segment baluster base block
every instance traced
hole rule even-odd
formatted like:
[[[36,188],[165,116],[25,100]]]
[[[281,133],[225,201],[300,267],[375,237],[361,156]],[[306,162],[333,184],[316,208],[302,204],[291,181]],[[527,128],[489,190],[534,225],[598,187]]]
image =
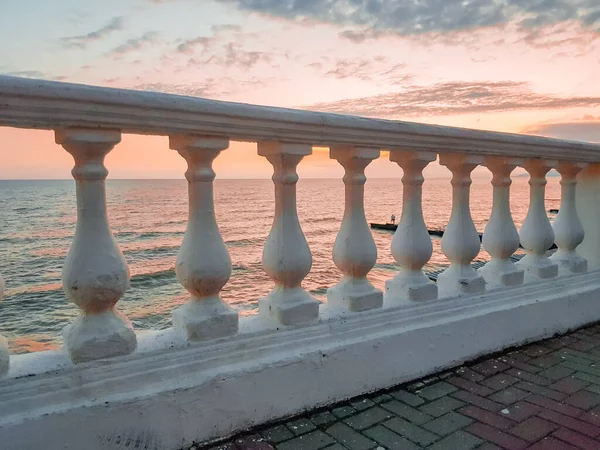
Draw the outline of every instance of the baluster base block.
[[[524,280],[524,271],[508,261],[504,261],[497,263],[490,261],[477,271],[484,277],[488,289],[516,286],[523,284]]]
[[[259,313],[261,316],[268,317],[283,325],[295,325],[309,322],[317,320],[319,316],[319,307],[321,303],[300,287],[290,288],[276,287],[269,295],[263,298],[259,299]]]
[[[218,296],[214,298],[192,299],[174,311],[172,316],[174,329],[185,338],[192,341],[202,341],[229,336],[237,334],[239,327],[239,320],[237,312],[224,303]]]
[[[4,376],[8,372],[9,366],[9,361],[10,355],[7,341],[4,336],[0,335],[0,378]]]
[[[543,279],[550,279],[558,276],[559,267],[558,264],[546,257],[540,258],[533,255],[526,255],[525,257],[515,264],[519,268],[524,270],[525,281],[533,281]]]
[[[135,350],[137,346],[136,336],[130,321],[121,313],[113,309],[113,310],[92,314],[78,316],[72,323],[63,329],[63,336],[65,347],[74,363],[84,362],[98,359],[129,354]]]
[[[423,273],[416,275],[409,275],[399,274],[391,280],[387,280],[385,284],[386,288],[385,296],[388,303],[392,304],[396,304],[427,301],[436,299],[438,295],[438,289],[437,285],[430,281]]]
[[[567,258],[562,258],[556,253],[549,258],[553,261],[557,263],[559,267],[559,273],[565,275],[563,274],[578,273],[583,273],[587,272],[588,268],[587,260],[577,255],[571,255]]]
[[[476,270],[469,266],[451,266],[438,275],[437,283],[438,289],[443,297],[449,297],[484,293],[486,289],[486,282],[483,276],[479,274]]]
[[[366,279],[360,280],[343,279],[335,286],[327,290],[327,304],[336,307],[342,307],[353,312],[359,312],[382,307],[383,303],[383,293],[377,289]]]

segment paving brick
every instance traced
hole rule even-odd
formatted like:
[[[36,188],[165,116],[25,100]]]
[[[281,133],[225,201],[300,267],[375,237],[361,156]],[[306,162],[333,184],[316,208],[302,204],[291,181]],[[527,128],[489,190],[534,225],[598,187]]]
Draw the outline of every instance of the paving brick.
[[[383,423],[383,425],[398,434],[421,446],[426,446],[440,439],[437,435],[407,421],[400,418],[393,418]]]
[[[485,376],[477,372],[476,372],[469,368],[463,366],[455,370],[455,373],[461,377],[466,379],[470,381],[477,382],[485,379]]]
[[[414,407],[424,404],[426,402],[418,396],[403,389],[391,392],[390,395],[400,401]]]
[[[562,365],[569,368],[574,370],[574,371],[586,373],[592,375],[596,377],[600,377],[600,368],[581,364],[571,361],[567,361],[563,362]]]
[[[273,446],[267,442],[259,435],[251,435],[237,438],[234,443],[236,450],[274,450]]]
[[[491,411],[498,411],[504,408],[504,405],[485,398],[479,396],[470,392],[464,391],[458,391],[450,395],[453,397],[460,400],[466,403],[474,405],[486,410]]]
[[[587,422],[582,418],[574,418],[549,410],[545,409],[540,411],[537,415],[546,420],[551,421],[561,426],[578,432],[587,436],[594,437],[598,436],[600,433],[600,428],[592,424]]]
[[[539,367],[543,369],[547,369],[552,367],[564,361],[559,355],[555,354],[548,354],[543,356],[529,360],[528,363],[529,364]]]
[[[414,423],[419,425],[429,421],[433,418],[433,417],[416,409],[404,404],[397,401],[391,401],[381,405],[381,407],[386,409],[391,412]]]
[[[526,401],[537,405],[572,417],[576,417],[582,414],[583,410],[574,407],[569,405],[559,403],[553,400],[535,394],[528,397]]]
[[[600,427],[600,409],[596,408],[596,409],[587,412],[583,414],[579,417],[579,419],[585,421],[598,427]]]
[[[593,392],[597,394],[600,394],[600,386],[598,385],[588,385],[590,386],[586,386],[585,390],[590,391],[588,392]]]
[[[461,389],[484,397],[489,395],[495,391],[487,387],[481,385],[474,382],[461,377],[453,377],[446,380],[451,384]]]
[[[539,375],[549,379],[555,381],[568,376],[574,373],[574,370],[567,367],[565,367],[561,364],[554,366],[549,368],[539,373]]]
[[[373,441],[353,430],[353,429],[342,423],[336,423],[326,430],[328,434],[345,447],[351,450],[368,450],[376,447],[376,443]]]
[[[591,363],[600,361],[600,355],[590,352],[582,352],[568,348],[564,348],[557,352],[557,353],[566,360],[571,360],[578,363],[586,365]]]
[[[211,447],[207,450],[236,450],[235,444],[231,442],[220,444]],[[203,447],[198,447],[194,445],[187,450],[196,450]]]
[[[423,425],[424,428],[441,436],[445,436],[465,427],[473,422],[472,419],[456,412],[452,411]]]
[[[457,411],[464,415],[472,418],[478,421],[500,429],[508,429],[514,426],[515,422],[496,413],[484,410],[472,405],[469,405]]]
[[[551,385],[552,381],[538,375],[516,368],[513,368],[505,372],[522,380],[536,384],[542,386],[546,386]]]
[[[577,379],[571,376],[568,376],[550,385],[549,388],[558,391],[568,394],[572,394],[590,385],[588,382]]]
[[[492,443],[487,442],[476,448],[478,449],[475,450],[503,450],[502,448]]]
[[[593,392],[587,391],[580,391],[565,399],[564,402],[575,407],[585,410],[589,410],[600,404],[600,395]]]
[[[551,349],[549,349],[538,343],[534,343],[536,344],[531,344],[524,347],[520,349],[520,352],[525,354],[533,358],[539,357],[546,354],[551,352]]]
[[[553,433],[553,437],[555,437],[565,442],[585,450],[596,450],[600,449],[600,442],[565,428],[561,428]]]
[[[518,383],[514,385],[514,387],[531,393],[541,395],[557,401],[561,401],[569,395],[549,388],[537,385],[529,382],[524,381]]]
[[[381,403],[392,400],[394,398],[390,395],[388,394],[381,394],[373,398],[373,401],[378,404]]]
[[[326,447],[326,450],[347,450],[346,447],[345,447],[338,443],[336,443],[330,446]]]
[[[542,368],[535,366],[521,360],[517,360],[509,357],[501,357],[501,361],[509,365],[514,368],[520,369],[533,374],[540,372]]]
[[[296,435],[301,435],[307,433],[316,429],[316,427],[309,419],[305,418],[300,419],[296,420],[286,423],[287,427]]]
[[[464,431],[456,431],[428,448],[428,450],[446,450],[450,449],[455,450],[470,450],[475,448],[484,441]]]
[[[577,372],[573,374],[573,377],[578,379],[592,383],[597,385],[600,386],[600,377],[581,372]]]
[[[491,400],[495,401],[504,405],[510,405],[524,399],[530,395],[530,392],[525,391],[517,388],[517,387],[512,386],[501,390],[487,397]]]
[[[424,412],[434,417],[439,417],[447,413],[460,407],[465,405],[465,403],[457,399],[447,396],[445,396],[427,404],[420,407],[419,409]]]
[[[408,450],[418,450],[421,448],[405,438],[395,433],[389,429],[380,425],[377,426],[365,431],[364,434],[371,439],[375,441],[382,446],[389,449]]]
[[[426,387],[416,393],[419,395],[419,396],[427,400],[434,400],[456,391],[457,389],[456,387],[448,383],[443,381],[439,381]]]
[[[332,411],[331,411],[334,416],[341,419],[349,416],[356,413],[356,411],[350,406],[344,406],[333,409]]]
[[[394,415],[386,410],[379,407],[374,407],[359,413],[344,420],[344,422],[352,428],[356,430],[361,431],[387,419],[388,419]]]
[[[268,441],[275,444],[293,438],[294,434],[283,424],[277,426],[266,428],[259,433]]]
[[[510,433],[530,442],[536,442],[549,434],[559,427],[553,423],[534,416],[518,424],[510,430]]]
[[[511,367],[503,361],[494,358],[483,361],[470,367],[473,370],[485,376],[485,377],[489,377],[508,369]]]
[[[568,345],[567,347],[571,349],[578,350],[583,352],[588,351],[592,349],[597,346],[597,344],[590,342],[580,340],[576,342]]]
[[[552,437],[546,437],[535,444],[529,447],[529,450],[580,450],[575,447],[571,445],[559,440]]]
[[[465,430],[470,433],[484,440],[489,441],[502,447],[509,450],[519,450],[527,447],[528,445],[527,441],[521,439],[489,426],[481,423],[474,423]]]
[[[334,439],[320,430],[317,430],[312,432],[295,438],[277,445],[277,450],[316,450],[324,448],[335,443]]]
[[[331,412],[327,411],[323,411],[314,415],[310,417],[311,422],[318,427],[323,427],[327,426],[331,424],[337,420],[335,416]]]
[[[516,422],[521,422],[534,415],[540,411],[541,407],[530,403],[524,402],[519,402],[499,411],[498,413],[500,416],[508,418]]]
[[[505,372],[494,375],[494,376],[480,382],[480,384],[485,386],[493,390],[498,390],[503,389],[514,384],[519,381],[519,379]]]
[[[375,405],[374,401],[368,398],[365,398],[351,402],[351,406],[355,408],[357,411],[361,411],[371,407]]]

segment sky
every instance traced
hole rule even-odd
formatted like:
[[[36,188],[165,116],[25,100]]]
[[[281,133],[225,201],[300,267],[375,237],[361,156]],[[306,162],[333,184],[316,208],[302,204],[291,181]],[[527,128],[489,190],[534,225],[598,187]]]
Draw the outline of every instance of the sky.
[[[287,107],[434,124],[540,135],[600,143],[600,0],[114,0],[92,1],[70,0],[3,0],[0,12],[0,74],[113,87],[153,91],[255,104]],[[71,156],[54,142],[53,132],[0,128],[0,179],[70,178]],[[112,178],[182,178],[186,162],[168,146],[168,138],[124,135],[122,141],[105,160]],[[269,162],[256,155],[256,144],[234,142],[214,161],[217,178],[267,178],[272,172]],[[343,171],[337,162],[330,160],[327,149],[317,148],[297,168],[301,177],[339,177]],[[394,177],[402,174],[399,168],[382,157],[366,170],[369,177]],[[434,165],[428,169],[434,176],[447,170]]]

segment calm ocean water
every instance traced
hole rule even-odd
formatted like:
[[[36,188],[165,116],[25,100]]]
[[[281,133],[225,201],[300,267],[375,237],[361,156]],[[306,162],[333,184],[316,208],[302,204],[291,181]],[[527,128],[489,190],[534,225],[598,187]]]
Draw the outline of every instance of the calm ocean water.
[[[6,336],[14,353],[21,353],[56,348],[61,345],[61,330],[77,313],[77,308],[65,299],[61,286],[61,268],[73,236],[76,220],[75,186],[73,181],[0,181],[0,271],[7,284],[6,298],[0,308],[0,332]],[[187,216],[187,185],[185,180],[109,180],[107,191],[108,211],[112,229],[131,269],[131,287],[119,303],[119,307],[132,321],[137,329],[161,329],[171,326],[171,312],[189,296],[176,280],[174,270],[176,255],[185,231]],[[215,185],[215,205],[218,224],[233,261],[233,274],[223,291],[223,298],[243,315],[256,313],[257,299],[268,293],[273,284],[261,268],[262,247],[270,229],[274,213],[273,186],[271,180],[216,180]],[[344,189],[342,180],[301,180],[298,184],[298,214],[313,256],[312,269],[303,286],[319,299],[324,300],[327,288],[334,285],[341,276],[330,255],[343,213]],[[399,219],[402,187],[399,179],[369,179],[365,191],[365,206],[368,221],[386,222],[393,212]],[[450,215],[451,189],[448,179],[427,179],[424,186],[423,207],[428,228],[444,229]],[[378,261],[370,276],[371,281],[381,290],[397,268],[390,251],[392,232],[372,231],[378,250]],[[492,189],[488,179],[474,179],[471,193],[471,211],[477,229],[482,232],[490,215]],[[527,178],[516,177],[513,183],[511,198],[513,215],[518,228],[525,218],[529,194]],[[549,178],[546,194],[546,208],[558,208],[560,196],[559,178]],[[441,239],[433,238],[434,254],[426,269],[430,270],[449,263],[441,251]],[[486,261],[489,257],[483,250],[478,258]]]

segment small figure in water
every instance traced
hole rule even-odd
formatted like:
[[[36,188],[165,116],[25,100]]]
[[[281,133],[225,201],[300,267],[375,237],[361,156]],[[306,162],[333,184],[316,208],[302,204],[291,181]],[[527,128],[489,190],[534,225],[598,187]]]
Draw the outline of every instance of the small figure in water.
[[[395,224],[396,218],[396,217],[393,213],[391,216],[391,223],[394,224]]]

